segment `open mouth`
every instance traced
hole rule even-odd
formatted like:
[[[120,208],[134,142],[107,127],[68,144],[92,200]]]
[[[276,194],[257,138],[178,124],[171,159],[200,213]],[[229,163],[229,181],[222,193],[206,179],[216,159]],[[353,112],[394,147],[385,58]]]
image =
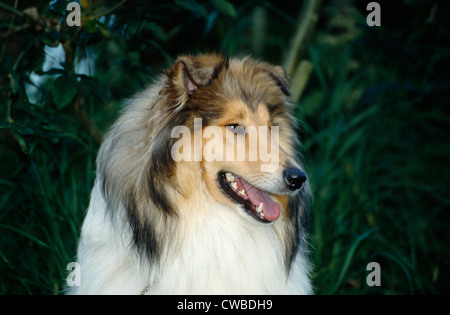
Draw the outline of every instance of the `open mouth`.
[[[280,216],[280,205],[272,200],[268,193],[256,188],[240,177],[229,172],[220,172],[218,180],[223,191],[234,201],[242,205],[249,215],[250,215],[260,222],[267,223],[275,221]]]

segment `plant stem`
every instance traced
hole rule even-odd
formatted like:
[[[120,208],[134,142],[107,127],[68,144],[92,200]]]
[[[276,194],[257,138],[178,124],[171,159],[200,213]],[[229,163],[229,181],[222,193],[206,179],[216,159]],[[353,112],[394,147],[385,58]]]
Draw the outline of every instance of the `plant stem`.
[[[297,29],[292,41],[291,47],[285,60],[284,68],[285,68],[289,77],[293,75],[299,60],[301,59],[308,44],[316,23],[318,19],[318,13],[320,9],[321,4],[321,0],[307,0],[304,4],[299,16]]]
[[[24,17],[24,14],[20,11],[16,9],[18,0],[15,3],[15,7],[13,8],[3,3],[0,3],[0,8],[5,9],[5,10],[15,14],[19,16],[20,17]]]

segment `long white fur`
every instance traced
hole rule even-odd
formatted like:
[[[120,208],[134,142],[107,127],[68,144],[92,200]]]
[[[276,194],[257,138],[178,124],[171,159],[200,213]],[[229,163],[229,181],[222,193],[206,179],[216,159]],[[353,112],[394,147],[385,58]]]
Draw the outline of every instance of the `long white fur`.
[[[91,200],[83,226],[78,251],[78,261],[81,273],[81,286],[70,288],[69,294],[249,294],[311,294],[312,290],[308,275],[309,267],[300,249],[287,276],[285,269],[282,248],[270,225],[257,224],[243,219],[241,215],[226,206],[222,206],[200,191],[195,205],[187,205],[196,207],[201,215],[189,218],[189,226],[185,227],[183,246],[175,253],[163,258],[157,267],[146,264],[131,245],[131,234],[127,225],[117,225],[112,222],[102,195],[100,186],[97,182],[92,191]]]

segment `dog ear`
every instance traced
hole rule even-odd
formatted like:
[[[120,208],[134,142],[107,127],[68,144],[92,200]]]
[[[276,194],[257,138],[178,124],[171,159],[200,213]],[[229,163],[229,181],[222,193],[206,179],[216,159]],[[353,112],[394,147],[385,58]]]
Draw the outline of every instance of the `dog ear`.
[[[274,66],[267,64],[263,64],[263,69],[268,72],[273,79],[274,79],[281,90],[286,96],[290,96],[291,95],[289,87],[289,80],[286,71],[280,66]]]
[[[228,60],[215,55],[201,55],[199,56],[185,56],[179,57],[171,68],[166,73],[170,81],[176,89],[178,93],[191,95],[196,90],[200,87],[209,86],[213,80],[217,78],[219,74],[224,67],[228,68]]]

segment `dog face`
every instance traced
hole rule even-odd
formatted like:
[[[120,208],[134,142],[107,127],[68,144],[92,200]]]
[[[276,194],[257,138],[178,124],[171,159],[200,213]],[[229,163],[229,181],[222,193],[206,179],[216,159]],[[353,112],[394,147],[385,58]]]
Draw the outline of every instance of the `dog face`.
[[[289,95],[288,80],[283,68],[263,63],[259,63],[249,59],[235,60],[226,60],[216,55],[202,55],[195,57],[180,57],[167,72],[168,84],[163,93],[168,99],[173,101],[170,107],[174,114],[184,117],[191,134],[188,147],[177,148],[179,154],[185,155],[187,161],[199,162],[203,178],[210,193],[216,200],[240,211],[246,218],[250,217],[260,223],[268,223],[277,220],[280,215],[288,216],[289,196],[301,189],[306,179],[303,169],[295,157],[296,147],[295,123],[290,114],[290,109],[285,97]]]

